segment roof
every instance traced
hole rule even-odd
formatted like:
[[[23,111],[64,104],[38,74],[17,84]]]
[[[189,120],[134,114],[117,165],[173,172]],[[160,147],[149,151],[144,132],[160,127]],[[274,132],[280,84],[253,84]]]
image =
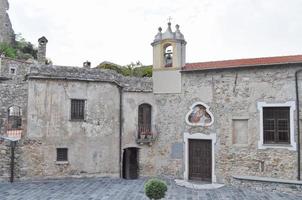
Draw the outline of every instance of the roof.
[[[220,69],[237,68],[256,66],[272,65],[281,64],[298,63],[302,63],[302,55],[292,55],[288,56],[270,57],[253,58],[243,59],[228,60],[216,61],[204,62],[192,63],[188,63],[183,67],[183,71],[202,70]]]

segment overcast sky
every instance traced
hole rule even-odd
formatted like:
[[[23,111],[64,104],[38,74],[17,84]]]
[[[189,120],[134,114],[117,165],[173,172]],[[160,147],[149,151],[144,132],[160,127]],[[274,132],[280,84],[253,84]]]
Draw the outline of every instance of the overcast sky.
[[[160,25],[165,31],[168,16],[172,17],[172,26],[179,24],[187,42],[187,53],[186,58],[187,62],[194,62],[237,58],[258,57],[302,54],[302,0],[83,0],[9,0],[10,4],[9,12],[15,33],[20,33],[29,41],[35,44],[40,36],[46,36],[49,41],[47,48],[47,55],[56,65],[71,65],[81,66],[85,60],[91,61],[94,66],[105,60],[124,65],[139,60],[144,64],[152,64],[152,49],[150,45]]]

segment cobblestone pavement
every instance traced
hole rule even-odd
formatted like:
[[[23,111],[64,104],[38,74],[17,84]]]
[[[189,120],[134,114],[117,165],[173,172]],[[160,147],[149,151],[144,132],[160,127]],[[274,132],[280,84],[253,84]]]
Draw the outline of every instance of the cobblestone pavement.
[[[144,194],[144,190],[143,186],[146,179],[132,180],[125,180],[109,178],[89,178],[85,179],[72,179],[40,181],[32,182],[28,181],[16,182],[12,184],[8,183],[0,183],[0,200],[68,200],[142,200],[147,199]],[[213,190],[195,190],[177,186],[173,180],[168,180],[168,191],[165,199],[182,200],[186,199],[191,200],[270,200],[268,199],[277,200],[293,200],[302,199],[302,197],[287,194],[271,192],[262,192],[246,189],[239,189],[231,187],[225,187]]]

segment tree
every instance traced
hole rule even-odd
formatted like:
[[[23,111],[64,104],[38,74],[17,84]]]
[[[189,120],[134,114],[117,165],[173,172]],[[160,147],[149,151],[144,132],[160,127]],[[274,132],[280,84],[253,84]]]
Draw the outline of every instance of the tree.
[[[26,41],[21,35],[22,34],[18,34],[17,33],[15,42],[13,44],[1,43],[0,44],[0,52],[4,53],[6,57],[14,58],[22,60],[26,60],[30,58],[35,59],[37,58],[37,49],[34,45],[29,42]]]
[[[106,69],[110,69],[116,71],[116,72],[125,76],[145,77],[152,77],[152,65],[146,66],[144,66],[140,61],[134,62],[136,63],[131,62],[130,64],[123,66],[117,65],[117,64],[105,61],[103,62],[97,66],[97,68]]]

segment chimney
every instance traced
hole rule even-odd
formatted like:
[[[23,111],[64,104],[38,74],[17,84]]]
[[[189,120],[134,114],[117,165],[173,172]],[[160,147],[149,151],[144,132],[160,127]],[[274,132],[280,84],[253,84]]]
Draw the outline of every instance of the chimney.
[[[83,63],[83,67],[85,68],[89,68],[87,69],[91,68],[91,62],[87,61]]]
[[[42,36],[44,37],[39,38],[38,41],[39,45],[38,47],[38,51],[37,55],[38,63],[42,64],[46,64],[46,47],[48,40],[47,41],[46,37]]]

